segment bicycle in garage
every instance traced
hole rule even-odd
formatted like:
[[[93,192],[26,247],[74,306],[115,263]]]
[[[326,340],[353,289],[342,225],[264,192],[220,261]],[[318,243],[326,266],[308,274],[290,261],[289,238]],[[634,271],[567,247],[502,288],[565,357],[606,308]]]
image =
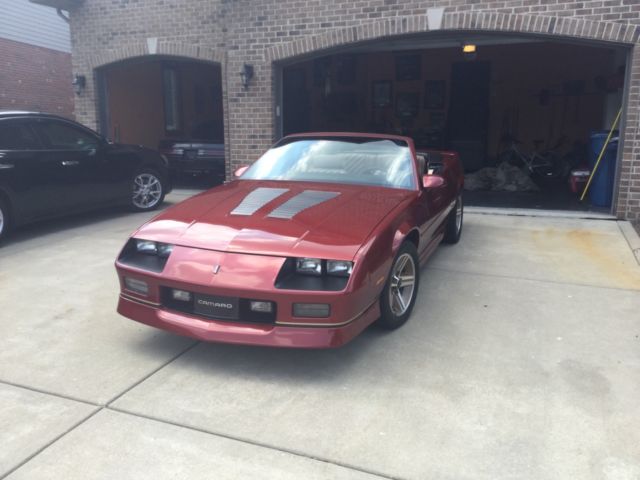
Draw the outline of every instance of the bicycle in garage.
[[[568,176],[570,169],[569,163],[557,153],[557,149],[565,142],[566,137],[561,137],[552,148],[540,151],[540,146],[544,142],[541,140],[534,140],[534,150],[530,153],[524,152],[520,147],[524,143],[511,135],[508,134],[502,137],[502,143],[507,143],[507,148],[499,154],[499,163],[506,162],[512,165],[518,166],[522,166],[529,172],[532,177],[536,177],[544,179],[562,179]]]

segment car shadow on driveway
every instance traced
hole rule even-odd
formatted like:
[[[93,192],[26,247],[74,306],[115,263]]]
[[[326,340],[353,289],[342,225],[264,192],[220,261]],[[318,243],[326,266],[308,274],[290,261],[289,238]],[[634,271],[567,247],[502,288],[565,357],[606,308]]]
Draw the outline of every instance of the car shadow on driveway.
[[[88,229],[99,224],[121,219],[127,216],[131,223],[133,228],[146,221],[147,219],[165,209],[179,202],[182,198],[172,201],[165,201],[159,209],[151,212],[132,212],[123,207],[114,207],[62,217],[49,219],[21,226],[12,231],[10,235],[2,242],[2,248],[34,240],[47,238],[48,241],[50,236],[54,236],[78,229]]]
[[[334,349],[306,349],[265,347],[202,342],[194,341],[198,345],[177,359],[180,369],[199,376],[207,376],[228,375],[234,378],[258,378],[263,379],[271,377],[279,382],[298,382],[303,379],[316,382],[331,378],[334,381],[342,375],[355,368],[360,368],[359,363],[367,357],[383,338],[390,334],[372,325],[347,345]],[[159,356],[163,347],[156,334],[150,334],[141,339],[134,345],[142,355]]]

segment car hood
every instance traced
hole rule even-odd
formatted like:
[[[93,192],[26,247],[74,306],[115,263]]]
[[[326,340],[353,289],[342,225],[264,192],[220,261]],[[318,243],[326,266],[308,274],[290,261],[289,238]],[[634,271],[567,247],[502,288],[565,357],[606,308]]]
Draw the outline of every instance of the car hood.
[[[351,260],[379,223],[395,208],[417,194],[413,191],[376,187],[323,183],[238,180],[195,196],[163,212],[136,232],[136,237],[184,246],[221,251],[279,256],[310,257]]]

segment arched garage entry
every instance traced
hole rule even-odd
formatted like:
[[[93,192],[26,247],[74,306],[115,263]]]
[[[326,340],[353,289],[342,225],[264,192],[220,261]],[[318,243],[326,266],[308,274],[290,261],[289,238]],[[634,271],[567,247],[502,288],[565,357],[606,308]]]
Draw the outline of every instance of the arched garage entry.
[[[548,18],[504,18],[501,22],[479,15],[474,20],[445,17],[443,31],[421,32],[421,20],[407,20],[406,28],[401,19],[381,23],[377,29],[352,29],[328,38],[276,48],[269,53],[273,60],[279,60],[279,71],[282,114],[277,120],[281,135],[301,131],[330,131],[341,130],[385,132],[411,136],[420,148],[452,149],[460,153],[468,175],[467,202],[486,206],[581,210],[586,209],[609,213],[613,207],[616,155],[608,166],[606,185],[595,202],[580,203],[570,187],[568,173],[588,166],[591,146],[596,146],[591,133],[608,129],[622,104],[629,42],[635,34],[622,25],[614,33],[608,25],[554,23]],[[552,176],[541,169],[533,171],[525,166],[535,152],[550,152],[544,155],[559,171]],[[488,25],[493,21],[496,25],[509,25],[509,32],[495,31]],[[463,53],[464,45],[475,47],[475,52]],[[572,32],[583,32],[587,38],[566,35]],[[525,35],[517,30],[539,30]],[[313,50],[314,44],[325,49]],[[397,35],[404,28],[407,34]],[[563,32],[562,36],[549,33]]]
[[[175,180],[184,182],[186,177],[197,176],[207,184],[221,183],[225,177],[223,96],[221,66],[216,63],[166,55],[147,55],[110,63],[98,69],[100,124],[102,133],[113,141],[130,144],[137,144],[159,150],[168,157]]]

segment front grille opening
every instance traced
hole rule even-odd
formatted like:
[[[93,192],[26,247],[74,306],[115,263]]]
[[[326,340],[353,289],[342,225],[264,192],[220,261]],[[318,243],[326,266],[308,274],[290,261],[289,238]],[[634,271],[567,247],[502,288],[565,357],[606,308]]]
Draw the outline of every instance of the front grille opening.
[[[183,301],[177,300],[172,297],[172,288],[168,287],[161,287],[160,291],[161,303],[164,308],[175,311],[189,314],[205,320],[210,319],[216,319],[227,322],[249,323],[274,324],[277,317],[277,303],[273,301],[273,308],[272,312],[256,312],[251,310],[250,305],[250,301],[260,301],[263,299],[251,299],[239,298],[239,315],[237,319],[232,319],[220,317],[209,317],[195,312],[195,293],[191,292],[191,301]]]

